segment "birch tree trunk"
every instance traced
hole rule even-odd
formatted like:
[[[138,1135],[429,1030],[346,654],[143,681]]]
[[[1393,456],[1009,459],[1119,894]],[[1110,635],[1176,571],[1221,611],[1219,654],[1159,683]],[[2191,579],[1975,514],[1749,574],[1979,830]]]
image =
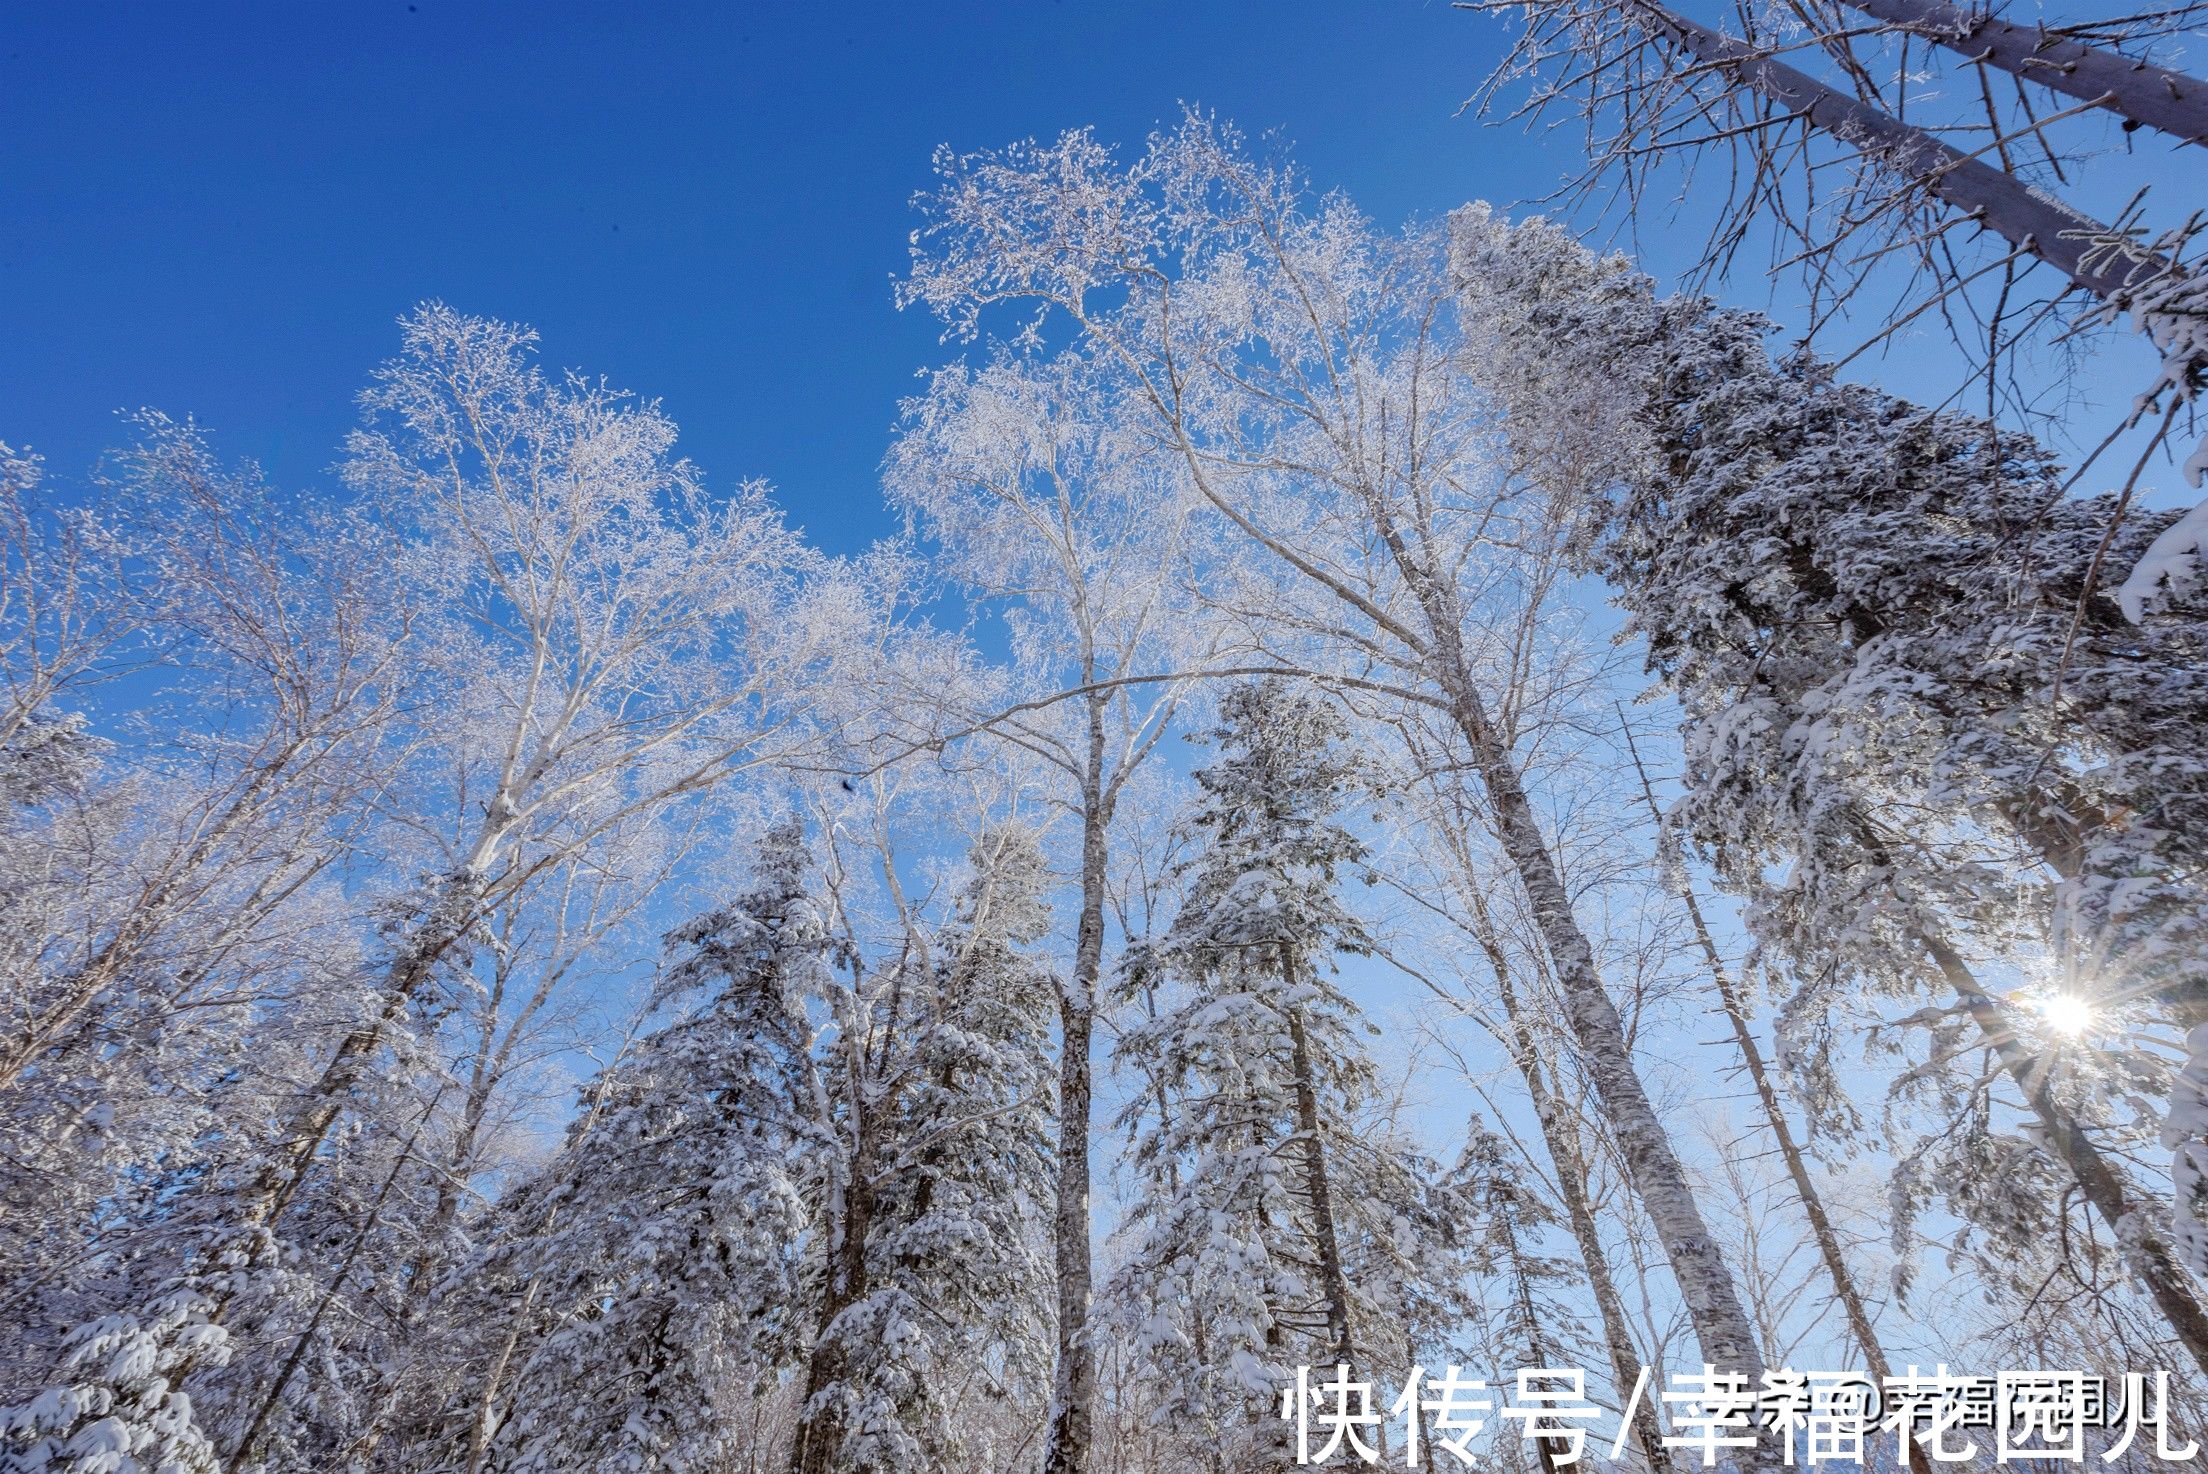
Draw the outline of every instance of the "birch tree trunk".
[[[291,761],[304,745],[303,739],[289,743],[273,757],[256,766],[247,782],[182,855],[174,858],[146,888],[109,937],[70,978],[57,999],[0,1048],[0,1091],[12,1087],[31,1064],[58,1039],[111,984],[136,963],[184,901],[189,884],[205,870],[232,835],[265,812],[272,793],[290,773]]]
[[[1704,1221],[1691,1186],[1634,1066],[1622,1021],[1599,976],[1590,943],[1579,925],[1515,766],[1465,677],[1460,658],[1449,673],[1453,712],[1471,747],[1489,794],[1502,844],[1517,870],[1565,999],[1567,1020],[1618,1141],[1633,1186],[1647,1208],[1684,1299],[1705,1359],[1721,1370],[1746,1376],[1750,1386],[1759,1385],[1765,1366],[1727,1265]],[[1759,1467],[1777,1467],[1776,1452],[1767,1439],[1756,1451]]]
[[[1060,1117],[1054,1233],[1057,1303],[1057,1351],[1043,1474],[1086,1474],[1093,1437],[1097,1368],[1089,1318],[1093,1287],[1089,1213],[1090,1182],[1089,1133],[1092,1099],[1091,1053],[1097,984],[1101,973],[1110,800],[1105,791],[1105,694],[1086,697],[1087,751],[1082,781],[1081,897],[1073,969],[1061,997]]]
[[[274,1222],[288,1205],[319,1148],[344,1111],[346,1100],[363,1076],[370,1061],[413,998],[433,975],[439,962],[461,941],[480,910],[486,873],[479,865],[493,858],[504,832],[486,836],[469,865],[448,878],[437,900],[386,971],[376,1016],[348,1032],[281,1132],[267,1164],[244,1195],[240,1226],[262,1228]]]
[[[1837,1234],[1785,1114],[1748,1021],[1738,989],[1724,965],[1691,891],[1682,887],[1681,895],[1691,928],[1704,957],[1767,1126],[1776,1143],[1822,1261],[1868,1371],[1882,1387],[1892,1371]],[[1906,1447],[1912,1474],[1934,1474],[1928,1456],[1914,1437]]]
[[[1461,642],[1461,616],[1448,590],[1407,545],[1383,498],[1366,492],[1366,512],[1424,619],[1423,636],[1384,616],[1384,623],[1440,691],[1437,702],[1465,737],[1491,806],[1500,843],[1518,876],[1565,1001],[1568,1022],[1619,1143],[1631,1184],[1650,1213],[1707,1363],[1759,1386],[1764,1368],[1757,1341],[1719,1247],[1701,1216],[1694,1191],[1639,1077],[1620,1017],[1600,978],[1591,944],[1576,917],[1509,747],[1488,716]],[[1217,488],[1180,415],[1146,378],[1146,391],[1159,409],[1199,493],[1234,523],[1301,573],[1366,612],[1378,611],[1310,561],[1266,535]],[[1779,1448],[1766,1436],[1747,1463],[1755,1469],[1779,1469]]]
[[[2019,26],[1984,11],[1970,11],[1944,0],[1841,0],[1849,7],[1947,48],[1978,64],[1991,66],[2115,113],[2136,125],[2151,128],[2194,144],[2208,144],[2208,82],[2033,27]]]
[[[1591,944],[1580,926],[1507,743],[1490,719],[1463,651],[1460,617],[1448,592],[1410,550],[1391,520],[1382,515],[1379,528],[1425,618],[1431,668],[1487,790],[1499,840],[1520,879],[1565,1002],[1567,1020],[1617,1139],[1632,1185],[1651,1215],[1707,1362],[1759,1386],[1764,1368],[1758,1344],[1718,1245],[1703,1220],[1696,1196],[1634,1065],[1622,1020],[1599,975]],[[1756,1451],[1761,1466],[1777,1467],[1777,1454],[1767,1438]]]

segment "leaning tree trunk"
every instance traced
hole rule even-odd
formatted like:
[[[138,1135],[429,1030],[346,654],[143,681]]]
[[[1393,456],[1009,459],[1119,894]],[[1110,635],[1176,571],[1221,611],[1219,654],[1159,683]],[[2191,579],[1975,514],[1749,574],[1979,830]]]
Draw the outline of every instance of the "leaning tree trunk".
[[[2100,1153],[2078,1121],[2055,1100],[2037,1055],[2023,1047],[2002,1005],[1984,990],[1964,960],[1942,937],[1920,931],[1919,940],[2009,1074],[2022,1091],[2042,1128],[2046,1148],[2064,1165],[2085,1198],[2120,1241],[2131,1240],[2125,1256],[2155,1305],[2197,1364],[2208,1373],[2208,1316],[2166,1239],[2139,1217],[2118,1170]]]
[[[1591,946],[1572,912],[1569,898],[1511,757],[1458,664],[1452,673],[1452,706],[1487,786],[1502,844],[1518,872],[1565,1000],[1567,1020],[1616,1137],[1630,1180],[1649,1213],[1679,1286],[1706,1360],[1720,1370],[1745,1376],[1750,1387],[1760,1385],[1764,1367],[1757,1341],[1719,1247],[1704,1222],[1692,1188],[1634,1065],[1621,1017],[1600,978]],[[1762,1448],[1763,1461],[1776,1466],[1773,1450]]]
[[[1302,1008],[1291,1005],[1287,1010],[1296,1114],[1319,1285],[1324,1303],[1330,1344],[1328,1355],[1338,1367],[1356,1365],[1350,1314],[1350,1299],[1334,1212],[1318,1106],[1314,1064]],[[1283,985],[1292,990],[1295,985],[1294,964],[1284,951],[1280,960]]]
[[[1692,930],[1705,957],[1716,990],[1767,1125],[1774,1138],[1827,1273],[1870,1374],[1882,1388],[1891,1376],[1891,1368],[1832,1222],[1789,1125],[1748,1020],[1739,991],[1723,963],[1690,889],[1682,889],[1682,897]],[[1907,1442],[1907,1455],[1912,1474],[1933,1474],[1930,1459],[1914,1436]]]
[[[100,996],[141,959],[185,897],[189,882],[213,860],[232,836],[266,810],[267,801],[305,743],[296,739],[256,766],[246,784],[197,837],[189,850],[164,869],[158,878],[146,888],[104,943],[66,979],[61,997],[27,1019],[13,1037],[0,1044],[0,1091],[13,1087],[30,1064],[58,1040]]]
[[[1689,20],[1655,0],[1613,0],[1618,10],[1634,25],[1677,46],[1702,65],[1730,77],[1813,126],[1856,147],[1890,171],[2056,269],[2093,296],[2132,311],[2141,328],[2160,350],[2183,361],[2164,367],[2167,382],[2181,382],[2200,368],[2203,349],[2194,316],[2199,309],[2184,304],[2198,286],[2179,264],[2143,248],[2111,249],[2116,233],[2049,194],[1859,100],[1830,88],[1760,49]]]
[[[485,871],[473,862],[448,878],[430,912],[422,918],[386,970],[376,1016],[349,1031],[280,1132],[266,1165],[245,1193],[240,1219],[241,1227],[266,1227],[279,1218],[304,1180],[313,1158],[343,1113],[369,1065],[420,990],[430,981],[441,961],[462,941],[481,910]],[[487,844],[477,851],[487,862],[492,845]]]
[[[1405,641],[1441,689],[1441,704],[1467,741],[1489,798],[1502,847],[1516,870],[1567,1005],[1567,1017],[1605,1111],[1613,1124],[1632,1186],[1650,1213],[1708,1364],[1760,1386],[1764,1368],[1757,1341],[1721,1252],[1701,1216],[1694,1192],[1634,1065],[1622,1021],[1600,978],[1592,946],[1580,927],[1507,743],[1493,726],[1472,676],[1453,599],[1406,546],[1381,497],[1367,493],[1368,509],[1426,624],[1429,644],[1412,637]],[[1353,606],[1376,613],[1361,597],[1265,533],[1220,492],[1178,412],[1144,379],[1200,494],[1253,539]],[[1781,1467],[1774,1441],[1763,1438],[1744,1465],[1761,1471]]]
[[[1749,1023],[1744,1001],[1711,935],[1690,884],[1681,881],[1679,895],[1768,1128],[1777,1145],[1821,1259],[1870,1374],[1881,1387],[1887,1383],[1891,1368],[1835,1229],[1790,1126]],[[1661,813],[1629,727],[1622,729],[1651,820],[1661,826]],[[1912,1437],[1907,1442],[1907,1455],[1912,1474],[1934,1474],[1925,1449]]]
[[[1618,1289],[1588,1195],[1588,1172],[1576,1123],[1567,1121],[1540,1061],[1534,1037],[1484,900],[1475,888],[1470,894],[1474,909],[1475,937],[1493,970],[1510,1035],[1510,1044],[1556,1173],[1557,1186],[1603,1328],[1605,1345],[1619,1396],[1628,1397],[1644,1371],[1630,1334],[1628,1313]],[[1635,1440],[1652,1474],[1661,1474],[1671,1466],[1654,1398],[1639,1399],[1631,1418]]]
[[[1090,1180],[1089,1137],[1092,1089],[1091,1053],[1096,996],[1102,961],[1109,805],[1104,786],[1104,695],[1094,692],[1087,698],[1087,758],[1082,780],[1081,900],[1072,973],[1061,995],[1060,1118],[1054,1233],[1057,1303],[1057,1350],[1043,1474],[1086,1474],[1090,1457],[1097,1372],[1089,1318],[1093,1284],[1089,1213]]]
[[[2188,142],[2208,145],[2208,82],[2055,34],[2039,26],[2020,26],[1981,10],[1966,10],[1945,0],[1842,0],[1852,8],[1956,52],[1974,62],[1990,66],[2115,113],[2133,125],[2148,127]]]
[[[1591,944],[1578,921],[1506,739],[1492,724],[1464,653],[1455,601],[1405,544],[1392,519],[1382,516],[1380,531],[1422,611],[1431,642],[1427,658],[1487,791],[1498,838],[1518,875],[1566,1006],[1566,1019],[1619,1145],[1628,1177],[1650,1216],[1678,1284],[1706,1361],[1721,1371],[1743,1375],[1751,1388],[1760,1385],[1764,1368],[1760,1348],[1719,1247],[1705,1224],[1691,1185],[1639,1076],[1620,1016],[1601,979]],[[1777,1449],[1768,1436],[1760,1441],[1752,1462],[1759,1467],[1778,1468]]]

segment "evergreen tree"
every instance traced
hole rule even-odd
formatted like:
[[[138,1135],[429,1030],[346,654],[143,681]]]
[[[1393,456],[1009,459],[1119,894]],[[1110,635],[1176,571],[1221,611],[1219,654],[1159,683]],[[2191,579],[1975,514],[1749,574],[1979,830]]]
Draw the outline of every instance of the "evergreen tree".
[[[1366,848],[1338,819],[1362,788],[1360,766],[1343,751],[1346,724],[1324,700],[1274,678],[1234,688],[1222,701],[1218,759],[1195,774],[1205,799],[1187,823],[1202,850],[1185,868],[1186,900],[1154,959],[1168,977],[1154,1015],[1126,1031],[1116,1054],[1154,1086],[1125,1111],[1140,1187],[1128,1219],[1129,1260],[1110,1290],[1117,1314],[1133,1328],[1156,1381],[1170,1391],[1159,1411],[1223,1442],[1228,1467],[1272,1468],[1287,1463],[1277,1399],[1296,1366],[1350,1366],[1368,1377],[1403,1370],[1403,1356],[1427,1354],[1462,1316],[1466,1258],[1451,1221],[1459,1204],[1436,1166],[1399,1135],[1370,1121],[1377,1075],[1363,1039],[1374,1030],[1333,978],[1335,957],[1369,951],[1367,931],[1335,896],[1343,872],[1365,860]],[[1141,953],[1122,991],[1154,987]]]
[[[844,1131],[854,1185],[839,1234],[852,1262],[834,1293],[824,1298],[794,1468],[867,1474],[964,1468],[980,1451],[964,1447],[952,1411],[954,1395],[980,1379],[1002,1396],[1048,1377],[1051,1258],[1038,1230],[1050,1207],[1055,1090],[1047,1042],[1058,978],[1028,950],[1048,930],[1047,873],[1033,832],[1009,823],[986,832],[974,848],[950,925],[892,965],[891,985],[875,993],[875,1050],[843,1053],[831,1071],[837,1095],[878,1124]]]
[[[1744,901],[1759,965],[1791,987],[1781,1042],[1813,1113],[1840,1125],[1848,1111],[1827,1062],[1838,1021],[1876,1000],[1950,1000],[1911,1016],[1932,1031],[1931,1057],[1902,1086],[1935,1097],[1946,1126],[1904,1150],[1896,1184],[1903,1224],[1935,1182],[1993,1244],[1983,1264],[1996,1279],[2020,1277],[2054,1240],[2066,1175],[2117,1237],[2144,1288],[2195,1359],[2208,1368],[2208,1320],[2169,1240],[2106,1150],[2149,1129],[2134,1102],[2170,1091],[2169,1071],[2124,1031],[2162,1019],[2192,1030],[2202,1019],[2202,799],[2208,795],[2208,675],[2202,672],[2202,611],[2178,598],[2139,628],[2094,583],[2096,559],[2154,538],[2169,516],[2115,525],[2112,500],[2069,501],[2044,449],[1965,414],[1927,411],[1798,357],[1774,363],[1761,319],[1687,300],[1663,304],[1621,262],[1599,262],[1541,221],[1511,229],[1471,213],[1458,219],[1460,263],[1506,345],[1483,372],[1519,416],[1532,468],[1579,452],[1611,458],[1613,496],[1590,511],[1590,554],[1685,714],[1686,791],[1669,820]],[[1982,979],[1987,966],[2090,1009],[2089,1039],[2064,1039]],[[2178,1137],[2198,1128],[2181,1083],[2167,1125]],[[2022,1098],[2000,1113],[1983,1104],[2004,1078]],[[1975,1045],[1989,1060],[1982,1076],[1957,1068]],[[1575,426],[1558,405],[1607,414]]]
[[[514,1409],[497,1435],[493,1466],[503,1470],[694,1469],[707,1467],[719,1430],[702,1412],[725,1381],[748,1378],[761,1386],[798,1359],[811,1329],[803,1321],[809,1237],[817,1228],[825,1159],[812,1103],[817,1071],[809,1009],[829,989],[836,948],[807,889],[807,858],[798,826],[786,822],[764,838],[751,887],[727,907],[696,919],[669,938],[679,951],[660,998],[696,1005],[642,1042],[585,1092],[590,1101],[562,1154],[498,1205],[502,1225],[482,1268],[511,1283],[532,1285],[549,1321],[515,1374]]]

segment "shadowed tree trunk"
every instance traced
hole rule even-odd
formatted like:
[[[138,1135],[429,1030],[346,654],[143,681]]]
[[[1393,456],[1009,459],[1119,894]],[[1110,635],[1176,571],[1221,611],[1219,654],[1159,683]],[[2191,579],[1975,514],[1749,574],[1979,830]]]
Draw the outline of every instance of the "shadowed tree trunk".
[[[1291,1005],[1287,1012],[1298,1131],[1316,1256],[1330,1342],[1328,1353],[1338,1366],[1356,1366],[1350,1312],[1350,1299],[1335,1220],[1314,1080],[1315,1071],[1302,1009]],[[1292,989],[1295,983],[1293,964],[1285,954],[1280,958],[1284,984]]]

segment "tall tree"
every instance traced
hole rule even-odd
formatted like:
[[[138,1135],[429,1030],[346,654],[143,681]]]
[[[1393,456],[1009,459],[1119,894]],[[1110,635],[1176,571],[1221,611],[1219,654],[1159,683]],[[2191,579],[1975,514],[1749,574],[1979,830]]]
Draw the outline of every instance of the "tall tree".
[[[1096,1379],[1091,1333],[1091,1058],[1106,940],[1106,891],[1121,797],[1168,731],[1188,692],[1187,666],[1202,664],[1215,637],[1193,613],[1189,591],[1198,577],[1194,501],[1176,464],[1145,443],[1138,424],[1113,413],[1090,365],[1070,356],[1044,365],[1001,356],[977,371],[959,366],[936,372],[926,393],[905,403],[905,426],[889,457],[886,485],[893,504],[921,522],[945,571],[973,597],[1004,609],[1019,686],[1009,710],[969,714],[965,722],[1035,758],[1058,778],[1058,804],[1075,822],[1078,888],[1071,963],[1059,1009],[1060,1058],[1055,1235],[1058,1347],[1046,1470],[1058,1474],[1087,1467]]]
[[[1537,222],[1511,231],[1467,214],[1459,238],[1507,339],[1544,324],[1544,348],[1491,363],[1491,383],[1518,406],[1532,456],[1599,444],[1618,478],[1594,556],[1687,715],[1687,792],[1672,819],[1744,898],[1763,960],[1800,982],[1794,1017],[1813,1015],[1839,978],[1904,998],[1929,987],[1949,992],[2061,1165],[2126,1249],[2140,1284],[2196,1361],[2208,1323],[2167,1239],[2135,1215],[2122,1172],[2095,1143],[2104,1110],[2164,1071],[2138,1049],[2096,1054],[2031,1030],[1979,977],[1968,951],[2013,965],[2053,964],[2101,1008],[2149,1003],[2187,1029],[2197,1024],[2201,980],[2187,944],[2204,915],[2188,854],[2199,841],[2197,712],[2191,620],[2164,623],[2158,642],[2102,608],[2105,647],[2071,626],[2080,582],[2109,528],[2110,506],[2064,501],[2045,456],[1966,415],[1928,413],[1873,390],[1840,383],[1813,361],[1772,364],[1759,320],[1689,301],[1658,308],[1644,283]],[[1622,419],[1571,422],[1557,398],[1598,361]],[[2014,1232],[2032,1210],[1976,1199]],[[2156,816],[2140,826],[2116,819],[2117,809]]]
[[[809,1010],[830,994],[837,958],[797,825],[785,822],[764,837],[748,890],[670,936],[673,957],[660,996],[692,1003],[679,1018],[639,1041],[604,1079],[584,1087],[593,1108],[581,1117],[566,1149],[538,1175],[501,1199],[485,1269],[538,1288],[541,1302],[560,1316],[513,1372],[512,1410],[497,1433],[497,1468],[530,1471],[627,1460],[645,1467],[694,1468],[709,1462],[722,1431],[700,1412],[738,1367],[763,1387],[779,1369],[800,1365],[811,1331],[802,1314],[806,1235],[816,1230],[825,1190],[813,1092],[820,1084]]]
[[[1178,1389],[1167,1410],[1192,1414],[1226,1441],[1229,1464],[1284,1467],[1276,1393],[1298,1365],[1354,1368],[1371,1378],[1403,1370],[1386,1364],[1396,1349],[1430,1355],[1464,1311],[1465,1256],[1441,1170],[1398,1136],[1366,1126],[1377,1074],[1359,1036],[1371,1028],[1331,976],[1335,956],[1369,951],[1365,930],[1334,894],[1366,849],[1340,822],[1340,811],[1360,795],[1359,764],[1343,752],[1346,724],[1323,699],[1276,679],[1232,688],[1222,701],[1218,757],[1194,775],[1205,797],[1186,823],[1202,848],[1187,862],[1188,893],[1155,958],[1176,980],[1157,1014],[1125,1032],[1117,1056],[1155,1087],[1125,1111],[1143,1187],[1129,1214],[1130,1259],[1114,1290],[1161,1382]]]
[[[1083,353],[1115,370],[1120,394],[1147,412],[1156,437],[1181,456],[1193,485],[1229,527],[1270,556],[1278,608],[1274,638],[1317,636],[1334,683],[1378,688],[1443,713],[1461,733],[1566,998],[1574,1030],[1711,1363],[1756,1380],[1762,1363],[1735,1285],[1641,1077],[1472,652],[1462,572],[1480,542],[1481,504],[1464,487],[1494,482],[1478,403],[1454,371],[1455,325],[1437,237],[1426,231],[1385,239],[1338,199],[1310,203],[1293,172],[1249,160],[1229,133],[1194,115],[1125,168],[1086,132],[975,156],[942,151],[905,294],[970,334],[994,305],[1022,300],[1064,313]]]

